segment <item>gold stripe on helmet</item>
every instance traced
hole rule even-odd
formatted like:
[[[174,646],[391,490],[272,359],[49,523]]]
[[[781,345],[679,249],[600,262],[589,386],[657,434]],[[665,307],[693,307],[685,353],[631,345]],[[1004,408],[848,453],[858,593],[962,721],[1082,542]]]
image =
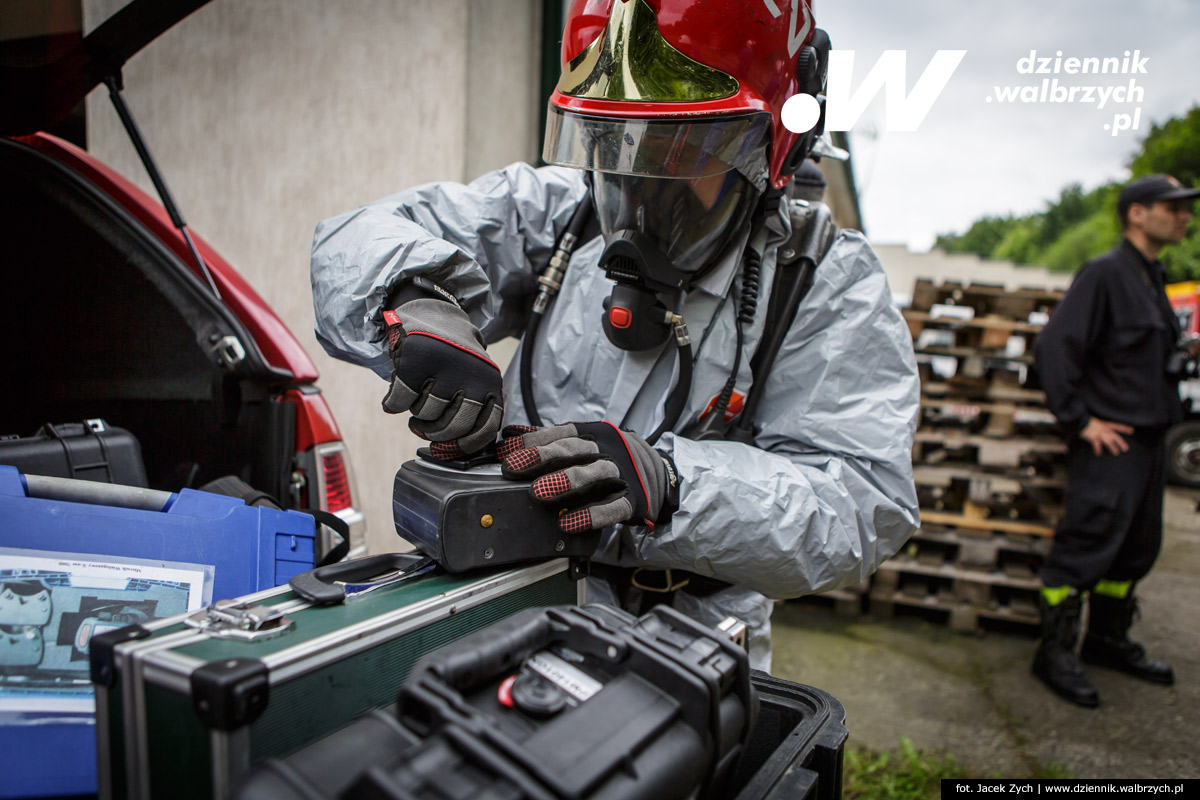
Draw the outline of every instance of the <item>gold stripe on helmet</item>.
[[[643,0],[613,0],[609,20],[601,34],[576,57],[565,64],[557,88],[563,95],[600,100],[655,102],[679,102],[713,100],[733,96],[739,89],[738,81],[728,74],[702,64],[686,56],[664,39],[658,28],[654,12]]]

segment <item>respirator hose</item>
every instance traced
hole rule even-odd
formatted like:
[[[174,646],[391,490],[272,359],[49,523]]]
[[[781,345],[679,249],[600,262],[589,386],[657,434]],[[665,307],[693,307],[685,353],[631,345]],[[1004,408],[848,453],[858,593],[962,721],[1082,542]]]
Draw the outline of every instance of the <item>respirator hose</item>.
[[[570,256],[591,214],[593,207],[592,194],[590,188],[585,194],[580,204],[573,213],[553,255],[545,270],[538,277],[539,290],[535,298],[522,340],[519,373],[520,389],[525,410],[529,423],[540,428],[543,424],[537,410],[533,392],[532,369],[532,358],[538,329],[550,303],[560,290]]]
[[[674,320],[679,362],[679,377],[664,407],[664,419],[657,429],[647,438],[647,442],[653,445],[666,432],[673,429],[680,419],[691,390],[693,371],[693,356],[691,344],[682,317],[675,315]]]
[[[760,288],[762,260],[760,254],[750,245],[766,223],[767,208],[778,200],[772,193],[763,197],[752,223],[750,236],[743,259],[742,280],[737,315],[735,319],[736,345],[734,362],[730,375],[710,413],[714,425],[722,426],[726,411],[731,401],[739,371],[744,349],[744,327],[753,323],[756,312]]]
[[[520,380],[520,387],[526,415],[531,425],[541,427],[543,423],[537,410],[533,394],[532,381],[532,357],[536,335],[544,314],[536,311],[530,314],[522,340],[519,376]]]
[[[752,323],[756,312],[760,283],[761,257],[751,249],[745,255],[738,314],[735,320],[736,344],[734,363],[729,377],[726,382],[711,413],[718,423],[722,420],[732,398],[744,351],[744,326]]]

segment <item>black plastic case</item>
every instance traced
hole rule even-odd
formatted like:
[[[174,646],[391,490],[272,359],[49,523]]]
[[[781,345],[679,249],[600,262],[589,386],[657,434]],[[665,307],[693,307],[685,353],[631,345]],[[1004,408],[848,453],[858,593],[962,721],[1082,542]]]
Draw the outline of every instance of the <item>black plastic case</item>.
[[[696,623],[668,607],[659,607],[638,619],[605,605],[526,610],[432,653],[413,668],[394,713],[376,713],[282,761],[266,763],[233,795],[241,800],[293,797],[384,798],[568,798],[592,800],[723,800],[737,793],[731,781],[754,728],[756,701],[745,652],[720,633]]]
[[[833,696],[819,689],[773,677],[763,672],[753,672],[751,681],[759,697],[759,714],[730,787],[736,791],[735,800],[836,800],[842,796],[843,756],[848,733],[845,724],[845,708]]]
[[[462,572],[478,568],[559,557],[586,558],[592,556],[599,542],[599,531],[566,534],[557,527],[557,509],[534,503],[529,494],[529,483],[504,479],[496,462],[464,469],[419,459],[405,462],[395,476],[393,495],[393,513],[396,532],[450,572]]]
[[[102,419],[91,419],[80,423],[47,424],[32,437],[7,436],[0,439],[0,464],[14,466],[20,473],[101,482],[146,488],[148,484],[139,441],[129,431],[107,425]]]

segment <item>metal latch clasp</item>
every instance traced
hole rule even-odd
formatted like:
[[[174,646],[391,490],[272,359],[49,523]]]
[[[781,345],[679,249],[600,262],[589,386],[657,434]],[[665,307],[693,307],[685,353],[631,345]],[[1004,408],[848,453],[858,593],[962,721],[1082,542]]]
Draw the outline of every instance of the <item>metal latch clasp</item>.
[[[198,629],[210,636],[217,638],[233,638],[250,641],[255,641],[273,638],[294,627],[294,621],[287,617],[276,607],[239,603],[235,600],[222,600],[187,618],[185,624]]]
[[[733,617],[727,617],[718,624],[717,629],[736,645],[742,649],[748,651],[748,630],[746,624]]]

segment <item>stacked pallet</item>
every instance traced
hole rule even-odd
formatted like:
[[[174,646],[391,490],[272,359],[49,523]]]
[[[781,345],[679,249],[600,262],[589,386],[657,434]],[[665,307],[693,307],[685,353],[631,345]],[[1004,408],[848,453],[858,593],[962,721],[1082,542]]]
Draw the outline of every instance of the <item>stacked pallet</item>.
[[[899,607],[933,610],[958,631],[976,631],[984,620],[1037,624],[1037,574],[1063,507],[1065,445],[1030,375],[1033,340],[1063,293],[1030,289],[1012,292],[992,285],[941,283],[917,281],[911,307],[903,311],[916,347],[922,382],[921,421],[914,445],[914,470],[923,525],[900,554],[881,566],[872,580],[868,598],[873,615],[890,615]]]

